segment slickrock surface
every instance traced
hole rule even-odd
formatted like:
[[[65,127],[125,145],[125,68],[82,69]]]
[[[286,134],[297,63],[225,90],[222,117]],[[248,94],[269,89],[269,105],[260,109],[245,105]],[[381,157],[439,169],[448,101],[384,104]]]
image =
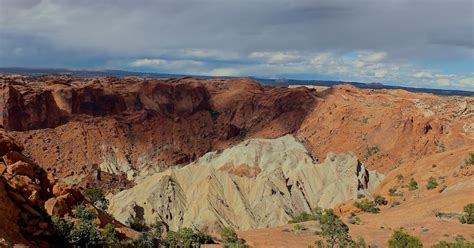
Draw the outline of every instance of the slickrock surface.
[[[185,226],[209,227],[211,229],[229,225],[240,230],[274,226],[284,224],[294,215],[304,211],[309,212],[316,207],[328,208],[349,199],[356,198],[358,194],[370,195],[384,176],[372,171],[367,171],[362,163],[353,154],[329,154],[324,162],[320,164],[316,163],[302,144],[290,135],[275,139],[250,139],[223,151],[211,152],[189,165],[179,168],[173,168],[146,178],[131,189],[120,192],[111,199],[109,211],[117,219],[124,222],[131,216],[137,216],[151,224],[157,217],[165,221],[172,230]]]

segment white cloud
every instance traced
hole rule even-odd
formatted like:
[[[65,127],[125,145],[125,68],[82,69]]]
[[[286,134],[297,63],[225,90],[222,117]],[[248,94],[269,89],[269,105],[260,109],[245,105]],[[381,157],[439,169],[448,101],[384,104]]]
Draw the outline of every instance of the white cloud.
[[[235,69],[229,68],[221,68],[219,69],[214,69],[209,71],[205,71],[200,74],[206,75],[213,76],[237,76],[239,75],[239,71]]]
[[[202,49],[193,48],[189,49],[181,49],[167,52],[171,55],[182,58],[207,59],[228,60],[239,59],[240,57],[238,53],[218,50],[214,49]]]
[[[157,67],[174,68],[195,67],[201,66],[205,65],[205,63],[201,61],[189,60],[175,60],[155,59],[137,59],[128,64],[133,67]]]
[[[449,86],[450,84],[450,80],[446,78],[439,78],[441,79],[437,79],[436,82],[438,85],[443,86]]]
[[[433,75],[431,71],[417,71],[413,76],[416,78],[433,78]]]
[[[331,53],[329,52],[304,54],[292,51],[260,52],[252,52],[247,56],[250,60],[240,57],[242,63],[236,63],[231,60],[228,64],[216,63],[212,58],[217,58],[219,51],[191,49],[178,53],[182,58],[176,59],[150,58],[138,59],[127,63],[130,67],[156,68],[163,72],[172,73],[195,74],[215,76],[243,76],[247,75],[271,78],[279,78],[284,77],[291,78],[295,75],[301,74],[308,75],[314,79],[329,78],[336,80],[365,82],[398,83],[402,82],[404,86],[449,88],[454,86],[472,90],[474,86],[474,78],[460,75],[443,73],[418,67],[412,64],[407,64],[390,61],[386,52],[380,51],[372,52],[362,51],[346,54]],[[224,58],[230,55],[224,55],[220,58]]]
[[[279,52],[252,52],[249,56],[249,58],[254,59],[262,60],[267,62],[268,63],[277,63],[294,62],[300,60],[302,57],[296,52],[283,52],[277,51]]]
[[[329,53],[322,53],[312,58],[310,61],[311,64],[317,67],[332,65],[336,65],[341,64],[341,61],[340,61],[333,55]]]
[[[468,86],[472,88],[474,88],[474,78],[463,78],[465,79],[460,79],[459,81],[459,85],[460,84],[464,86]]]
[[[130,63],[130,65],[135,67],[146,66],[158,66],[165,65],[166,63],[166,61],[161,59],[139,59]]]
[[[374,76],[378,78],[383,78],[387,75],[388,71],[384,70],[379,70],[374,72]]]
[[[384,61],[387,56],[387,53],[385,52],[361,52],[359,55],[359,60],[363,62],[370,63],[378,63]]]

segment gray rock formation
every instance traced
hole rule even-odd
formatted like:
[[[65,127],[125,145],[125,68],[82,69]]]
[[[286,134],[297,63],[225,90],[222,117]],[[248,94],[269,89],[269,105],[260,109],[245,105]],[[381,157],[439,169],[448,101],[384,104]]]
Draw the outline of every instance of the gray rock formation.
[[[111,198],[109,212],[117,219],[124,222],[131,216],[143,217],[146,223],[151,223],[158,217],[168,224],[171,230],[184,226],[194,226],[213,229],[224,225],[228,225],[240,230],[274,226],[285,224],[292,216],[304,211],[308,212],[315,207],[328,208],[347,200],[357,198],[357,194],[370,194],[383,178],[383,175],[365,169],[364,165],[352,154],[329,154],[323,163],[317,164],[302,144],[290,135],[274,139],[250,139],[226,150],[207,153],[195,162],[180,168],[172,168],[141,180],[135,187],[121,192]]]

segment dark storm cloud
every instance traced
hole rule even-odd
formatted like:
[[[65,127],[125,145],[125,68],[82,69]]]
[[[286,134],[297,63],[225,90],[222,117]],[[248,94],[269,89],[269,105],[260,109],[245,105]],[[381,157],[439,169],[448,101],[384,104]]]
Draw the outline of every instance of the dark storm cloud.
[[[203,57],[214,65],[218,62],[248,64],[255,63],[247,57],[254,52],[268,52],[291,51],[303,54],[329,53],[343,54],[361,50],[380,51],[387,53],[390,59],[397,62],[422,64],[435,61],[473,60],[473,35],[474,25],[472,0],[362,0],[358,1],[326,0],[262,0],[258,1],[240,0],[165,0],[161,1],[141,0],[136,1],[120,0],[115,1],[109,0],[0,0],[0,65],[21,64],[29,65],[34,59],[18,51],[40,51],[46,65],[51,61],[64,61],[58,57],[69,58],[63,62],[65,66],[88,67],[93,60],[122,61],[135,58],[193,59]],[[199,51],[214,51],[212,56]],[[31,52],[31,56],[39,54]]]
[[[56,1],[3,1],[1,2],[2,14],[2,31],[35,33],[54,44],[67,47],[103,50],[110,50],[114,55],[118,52],[137,54],[144,54],[150,50],[170,48],[216,48],[246,52],[264,50],[336,50],[347,51],[357,49],[382,49],[392,51],[405,50],[407,46],[415,46],[420,49],[429,49],[430,36],[443,37],[443,45],[458,44],[459,40],[472,42],[473,23],[472,14],[472,1],[447,1],[435,0],[413,1],[377,1],[373,0],[353,1],[296,1],[292,0],[244,1],[205,0],[197,1]],[[432,41],[439,43],[439,38]],[[451,42],[450,37],[457,38]]]

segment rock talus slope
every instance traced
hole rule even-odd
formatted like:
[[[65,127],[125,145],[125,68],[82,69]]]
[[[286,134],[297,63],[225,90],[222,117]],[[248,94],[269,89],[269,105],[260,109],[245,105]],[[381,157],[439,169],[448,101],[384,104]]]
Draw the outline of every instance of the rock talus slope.
[[[329,154],[324,162],[320,164],[316,163],[302,144],[289,134],[276,139],[250,139],[230,148],[220,151],[207,153],[195,162],[181,168],[172,168],[139,181],[135,187],[121,192],[111,198],[109,212],[117,219],[125,222],[131,216],[142,218],[150,224],[157,218],[162,219],[173,230],[185,226],[193,226],[214,228],[229,226],[242,230],[280,225],[285,223],[294,215],[304,211],[308,212],[315,207],[328,208],[346,200],[356,198],[358,194],[371,194],[384,176],[365,169],[364,165],[352,154]]]

